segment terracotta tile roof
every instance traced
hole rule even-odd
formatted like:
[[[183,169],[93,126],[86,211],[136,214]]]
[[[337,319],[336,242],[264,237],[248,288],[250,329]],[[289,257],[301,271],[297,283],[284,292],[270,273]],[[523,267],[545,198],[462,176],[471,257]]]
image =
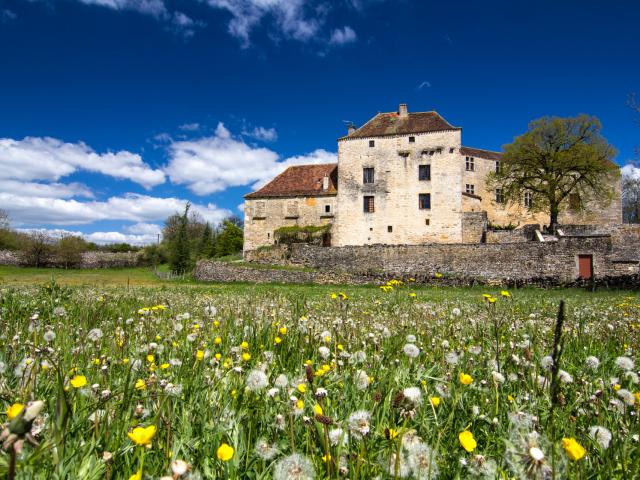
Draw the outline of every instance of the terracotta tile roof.
[[[337,192],[337,164],[313,164],[309,165],[290,166],[266,185],[258,190],[244,196],[244,198],[260,198],[279,197],[302,196],[316,196],[335,195]],[[329,176],[329,187],[325,192],[323,189],[323,177]]]
[[[460,128],[451,125],[435,111],[427,112],[409,112],[405,117],[401,117],[398,112],[379,113],[364,125],[350,134],[343,138],[356,138],[411,134],[414,133],[422,133],[449,130],[459,130]]]
[[[491,160],[495,160],[497,161],[502,159],[502,153],[493,151],[468,147],[460,147],[460,152],[462,155],[482,158]]]

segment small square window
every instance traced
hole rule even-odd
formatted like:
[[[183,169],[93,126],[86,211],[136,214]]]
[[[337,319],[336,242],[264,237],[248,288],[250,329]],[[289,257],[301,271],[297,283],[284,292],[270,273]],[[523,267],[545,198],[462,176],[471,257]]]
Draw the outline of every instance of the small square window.
[[[436,153],[438,154],[442,154],[443,149],[441,148],[443,147],[440,147],[436,149]]]
[[[270,233],[267,233],[268,240],[270,237]]]
[[[449,151],[450,154],[453,154],[455,150],[454,148],[450,148]]]
[[[409,143],[415,143],[415,138],[414,136],[410,136],[409,139]]]
[[[372,196],[364,196],[364,198],[363,209],[364,213],[373,213],[375,210],[374,201],[374,197]]]
[[[326,206],[325,204],[325,213],[330,213],[331,211],[331,206],[327,204]]]
[[[531,208],[533,204],[533,197],[532,192],[524,192],[523,199],[523,203],[526,208]]]
[[[500,204],[504,204],[505,202],[504,195],[502,189],[498,188],[495,192],[496,196],[496,203]]]
[[[495,171],[496,173],[500,173],[501,171],[501,163],[500,161],[496,161],[495,164]]]
[[[393,232],[393,228],[392,226],[388,226],[387,229],[388,233],[392,233]]]
[[[425,225],[428,226],[430,225],[430,219],[426,218],[428,219],[425,219]]]
[[[370,140],[369,143],[369,147],[372,148],[375,146],[375,142],[374,140]]]
[[[465,191],[467,194],[471,194],[474,195],[475,193],[475,186],[472,184],[466,184],[465,187]]]
[[[430,193],[425,193],[423,194],[419,194],[419,209],[423,210],[426,209],[430,209],[431,205],[430,198]]]

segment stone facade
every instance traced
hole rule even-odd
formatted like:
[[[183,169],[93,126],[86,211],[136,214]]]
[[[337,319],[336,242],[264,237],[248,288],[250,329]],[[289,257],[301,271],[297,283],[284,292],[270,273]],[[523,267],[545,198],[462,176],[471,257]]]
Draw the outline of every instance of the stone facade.
[[[324,225],[333,223],[336,207],[336,196],[334,195],[254,199],[245,199],[244,211],[245,215],[244,232],[244,250],[253,250],[262,246],[274,244],[274,231],[281,227],[286,226]]]
[[[458,153],[461,142],[460,129],[447,131],[395,136],[354,138],[346,137],[338,141],[338,190],[337,199],[338,209],[333,237],[335,246],[378,244],[418,244],[434,242],[447,243],[462,243],[462,199],[461,190],[454,187],[462,183],[462,168]],[[419,180],[419,165],[430,165],[430,180]],[[364,212],[364,196],[373,196],[374,212]],[[373,168],[373,182],[364,184],[363,179],[363,168]],[[419,194],[430,194],[430,208],[420,208]]]
[[[487,176],[495,171],[501,159],[501,153],[462,146],[461,128],[452,126],[436,112],[409,113],[405,104],[401,104],[398,112],[379,113],[360,128],[350,127],[348,135],[338,139],[338,164],[290,167],[263,188],[245,197],[245,252],[274,244],[274,230],[284,226],[316,226],[332,224],[330,244],[334,246],[383,245],[406,245],[480,243],[487,241],[489,225],[513,225],[521,227],[528,224],[546,225],[549,221],[548,215],[530,212],[523,203],[506,205],[500,202],[496,191],[489,191],[486,185]],[[579,210],[567,200],[558,221],[563,224],[601,225],[611,230],[622,223],[620,182],[616,180],[614,200],[604,207],[590,199],[580,199],[590,210]],[[495,234],[491,237],[494,244],[501,237],[517,238],[518,235]]]

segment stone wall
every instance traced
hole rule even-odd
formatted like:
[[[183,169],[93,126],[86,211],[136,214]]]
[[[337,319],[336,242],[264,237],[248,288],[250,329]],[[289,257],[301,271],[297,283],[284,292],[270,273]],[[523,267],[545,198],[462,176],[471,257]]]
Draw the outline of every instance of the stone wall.
[[[272,264],[301,265],[338,272],[348,272],[355,274],[383,273],[392,276],[422,279],[432,278],[436,272],[451,276],[484,281],[533,281],[537,279],[548,279],[557,283],[574,282],[578,276],[578,255],[592,255],[595,278],[615,277],[637,274],[639,270],[637,261],[617,258],[609,236],[589,237],[561,237],[557,242],[549,243],[536,242],[491,244],[440,244],[395,246],[381,245],[337,247],[326,248],[299,244],[280,246],[258,252],[247,252],[246,260]]]
[[[486,212],[464,212],[462,215],[462,243],[481,243],[484,239],[487,226],[487,216]]]
[[[454,243],[462,241],[462,207],[461,190],[462,166],[459,153],[461,138],[459,130],[365,138],[343,138],[338,141],[338,185],[336,222],[333,231],[334,246],[380,244],[420,244],[428,242]],[[419,209],[419,194],[431,194],[431,204],[429,209]],[[419,165],[430,165],[431,180],[419,180]],[[374,168],[374,183],[363,184],[363,168]],[[373,196],[375,212],[364,212],[364,196]]]
[[[82,269],[97,268],[120,268],[142,266],[143,261],[141,252],[103,252],[91,251],[82,253],[82,261],[80,265],[73,267]],[[20,252],[4,250],[0,252],[0,265],[11,266],[22,266],[24,262],[21,260]],[[57,264],[55,257],[51,256],[46,262],[47,266],[62,266]]]
[[[273,198],[246,199],[244,206],[245,219],[244,226],[244,250],[251,250],[274,243],[274,230],[284,226],[317,226],[333,223],[336,207],[336,195],[330,195],[299,197]]]
[[[521,243],[535,240],[535,231],[540,229],[540,226],[536,224],[526,225],[522,227],[511,230],[488,230],[485,237],[486,243]]]

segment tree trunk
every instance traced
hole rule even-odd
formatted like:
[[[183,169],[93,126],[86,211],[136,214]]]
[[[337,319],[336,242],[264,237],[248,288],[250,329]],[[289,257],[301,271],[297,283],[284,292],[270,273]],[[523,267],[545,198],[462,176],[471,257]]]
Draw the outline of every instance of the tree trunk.
[[[551,206],[550,213],[550,224],[549,229],[551,234],[555,234],[557,229],[558,221],[559,210],[557,206]]]

